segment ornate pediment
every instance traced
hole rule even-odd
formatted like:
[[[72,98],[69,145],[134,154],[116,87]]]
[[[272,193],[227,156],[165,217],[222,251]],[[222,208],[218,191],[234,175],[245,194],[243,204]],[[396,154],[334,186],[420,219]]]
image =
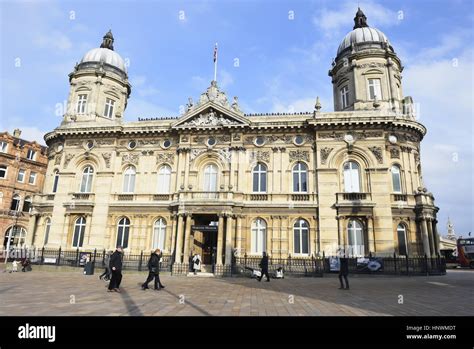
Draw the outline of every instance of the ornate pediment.
[[[198,102],[194,103],[190,97],[186,106],[186,113],[172,126],[176,128],[193,127],[208,127],[231,126],[244,126],[250,123],[244,116],[239,106],[237,97],[234,97],[233,102],[230,104],[225,93],[218,88],[217,84],[214,80],[204,93],[202,93]]]

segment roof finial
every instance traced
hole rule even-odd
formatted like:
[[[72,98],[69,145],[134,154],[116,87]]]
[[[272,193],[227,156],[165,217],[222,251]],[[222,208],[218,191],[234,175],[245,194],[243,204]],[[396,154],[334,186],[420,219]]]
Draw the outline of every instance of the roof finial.
[[[109,30],[105,35],[104,34],[102,45],[101,43],[100,48],[106,48],[112,50],[114,50],[113,44],[114,40],[113,35],[110,29]]]
[[[368,27],[367,20],[367,18],[361,9],[358,6],[358,10],[354,18],[354,22],[355,24],[353,28],[354,29],[359,28]]]

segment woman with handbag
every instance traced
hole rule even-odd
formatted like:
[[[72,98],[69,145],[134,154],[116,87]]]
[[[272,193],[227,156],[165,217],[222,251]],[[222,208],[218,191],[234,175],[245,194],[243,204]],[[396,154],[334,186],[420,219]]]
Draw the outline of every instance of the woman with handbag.
[[[160,249],[156,249],[151,255],[149,260],[148,263],[149,274],[146,280],[142,285],[142,290],[144,290],[149,289],[148,285],[154,278],[154,288],[155,290],[159,290],[164,287],[161,283],[159,276],[159,274],[160,260],[162,255]]]

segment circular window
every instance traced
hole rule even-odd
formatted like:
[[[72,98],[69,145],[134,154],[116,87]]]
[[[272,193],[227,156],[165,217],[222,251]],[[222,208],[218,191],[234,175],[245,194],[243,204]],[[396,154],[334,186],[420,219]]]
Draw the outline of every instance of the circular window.
[[[207,144],[208,146],[212,146],[216,144],[216,139],[212,137],[210,137],[209,139],[208,137]]]
[[[393,135],[390,135],[388,139],[391,144],[396,144],[397,142],[397,137]]]
[[[344,136],[344,140],[348,143],[352,143],[354,142],[354,138],[351,134],[347,134]]]
[[[133,149],[136,148],[137,144],[138,143],[134,140],[130,140],[132,141],[129,141],[128,146],[129,149]]]
[[[297,145],[302,145],[304,142],[304,137],[300,135],[297,135],[294,139],[294,143]]]
[[[171,141],[167,139],[167,140],[164,141],[162,145],[164,149],[165,148],[169,148],[171,145]]]
[[[263,146],[265,143],[265,138],[262,136],[257,136],[255,140],[255,145],[259,146]]]
[[[63,144],[58,144],[56,148],[57,153],[58,152],[61,152],[64,148]]]
[[[91,150],[94,146],[94,142],[92,141],[88,141],[86,144],[87,149]]]

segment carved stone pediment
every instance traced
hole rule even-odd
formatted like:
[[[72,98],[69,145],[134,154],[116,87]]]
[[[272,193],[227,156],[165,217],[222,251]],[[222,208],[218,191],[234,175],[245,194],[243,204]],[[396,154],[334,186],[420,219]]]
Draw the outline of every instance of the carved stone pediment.
[[[199,111],[200,110],[196,110],[195,113],[188,113],[191,115],[186,115],[179,120],[173,127],[176,128],[211,127],[215,127],[244,126],[248,124],[244,118],[240,116],[236,115],[231,115],[234,113],[229,113],[223,110],[218,106],[214,105]]]

